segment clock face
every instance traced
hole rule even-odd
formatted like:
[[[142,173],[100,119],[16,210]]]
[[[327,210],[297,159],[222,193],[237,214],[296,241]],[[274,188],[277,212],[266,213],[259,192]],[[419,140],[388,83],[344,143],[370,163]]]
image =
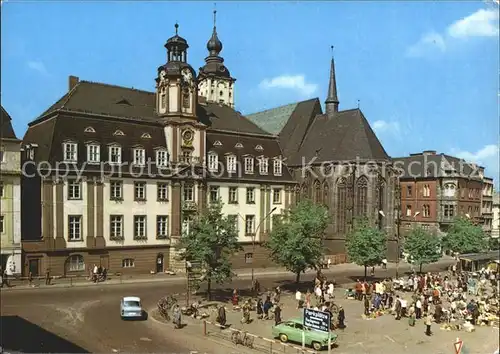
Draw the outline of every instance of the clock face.
[[[186,130],[182,133],[183,139],[183,140],[187,142],[192,141],[194,136],[192,131],[190,130]]]
[[[182,71],[182,76],[185,81],[189,82],[192,78],[192,74],[190,70],[186,68]]]

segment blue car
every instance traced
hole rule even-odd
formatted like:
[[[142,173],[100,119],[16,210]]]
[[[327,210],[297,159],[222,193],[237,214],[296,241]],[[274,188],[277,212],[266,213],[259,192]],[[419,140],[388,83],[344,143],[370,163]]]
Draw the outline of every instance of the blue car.
[[[121,300],[120,309],[121,319],[145,319],[145,313],[142,308],[141,299],[138,297],[128,296],[130,297],[125,297]]]

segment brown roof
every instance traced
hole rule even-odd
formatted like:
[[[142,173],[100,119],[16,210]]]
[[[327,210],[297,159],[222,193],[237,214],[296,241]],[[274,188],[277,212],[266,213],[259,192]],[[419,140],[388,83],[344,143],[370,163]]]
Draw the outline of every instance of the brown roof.
[[[166,124],[155,115],[155,93],[103,84],[80,81],[70,92],[62,97],[38,119],[30,123],[24,138],[24,144],[38,143],[35,155],[36,161],[47,161],[52,164],[63,160],[63,142],[72,141],[78,144],[78,167],[82,167],[87,158],[85,145],[89,142],[97,142],[101,145],[100,160],[104,162],[109,160],[107,145],[115,143],[122,146],[122,161],[130,163],[133,159],[132,148],[139,146],[145,147],[147,159],[155,160],[155,149],[161,147],[166,148],[166,138],[163,127]],[[207,151],[211,149],[214,142],[220,140],[223,146],[215,149],[222,155],[231,152],[240,158],[244,154],[263,155],[271,159],[282,155],[277,138],[263,130],[236,111],[227,106],[214,103],[200,103],[197,112],[199,121],[207,125]],[[287,169],[284,165],[281,176],[274,176],[270,159],[269,166],[269,175],[263,176],[257,173],[245,176],[240,179],[250,180],[294,182]],[[101,167],[84,164],[88,171],[97,170]],[[264,150],[257,154],[254,148],[260,144]],[[234,148],[238,141],[245,146],[241,149]],[[224,175],[220,178],[233,180],[235,176]],[[123,131],[124,136],[114,136],[117,130]],[[95,133],[84,132],[89,127],[93,127]],[[147,139],[142,137],[146,133],[152,137]],[[221,158],[221,162],[225,163],[225,158]]]
[[[11,122],[13,120],[12,119],[2,106],[0,106],[1,109],[0,114],[0,138],[3,139],[9,139],[18,140],[16,136]]]
[[[84,81],[80,82],[40,116],[43,117],[58,110],[62,110],[71,112],[90,113],[105,116],[109,116],[140,121],[158,122],[160,118],[156,115],[155,108],[156,99],[155,93],[151,92],[107,84]],[[208,125],[209,129],[231,131],[243,133],[270,135],[239,113],[228,106],[215,103],[198,104],[197,113],[199,120]]]
[[[480,167],[476,165],[469,163],[462,159],[444,154],[443,153],[437,154],[434,152],[425,152],[417,154],[411,154],[410,156],[393,158],[394,167],[399,170],[401,179],[435,178],[455,176],[467,178],[480,179],[479,171]]]

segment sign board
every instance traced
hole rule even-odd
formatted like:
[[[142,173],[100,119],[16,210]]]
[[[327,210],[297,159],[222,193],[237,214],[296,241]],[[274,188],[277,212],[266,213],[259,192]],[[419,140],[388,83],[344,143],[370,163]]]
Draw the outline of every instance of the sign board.
[[[455,352],[456,354],[460,354],[462,349],[463,343],[463,341],[458,338],[457,339],[455,343],[454,342]]]
[[[304,310],[303,325],[317,331],[325,332],[330,333],[330,328],[331,318],[330,313],[305,308]]]

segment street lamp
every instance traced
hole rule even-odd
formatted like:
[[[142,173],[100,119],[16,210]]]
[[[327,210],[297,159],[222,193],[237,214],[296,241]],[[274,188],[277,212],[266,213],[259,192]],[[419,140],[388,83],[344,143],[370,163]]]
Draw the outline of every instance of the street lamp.
[[[275,207],[269,211],[260,221],[253,233],[252,236],[252,266],[251,275],[252,285],[253,287],[254,279],[254,266],[253,259],[255,252],[255,239],[258,231],[265,220],[275,211],[276,211],[277,207]],[[246,219],[244,219],[242,215],[238,213],[238,214],[246,223]]]

